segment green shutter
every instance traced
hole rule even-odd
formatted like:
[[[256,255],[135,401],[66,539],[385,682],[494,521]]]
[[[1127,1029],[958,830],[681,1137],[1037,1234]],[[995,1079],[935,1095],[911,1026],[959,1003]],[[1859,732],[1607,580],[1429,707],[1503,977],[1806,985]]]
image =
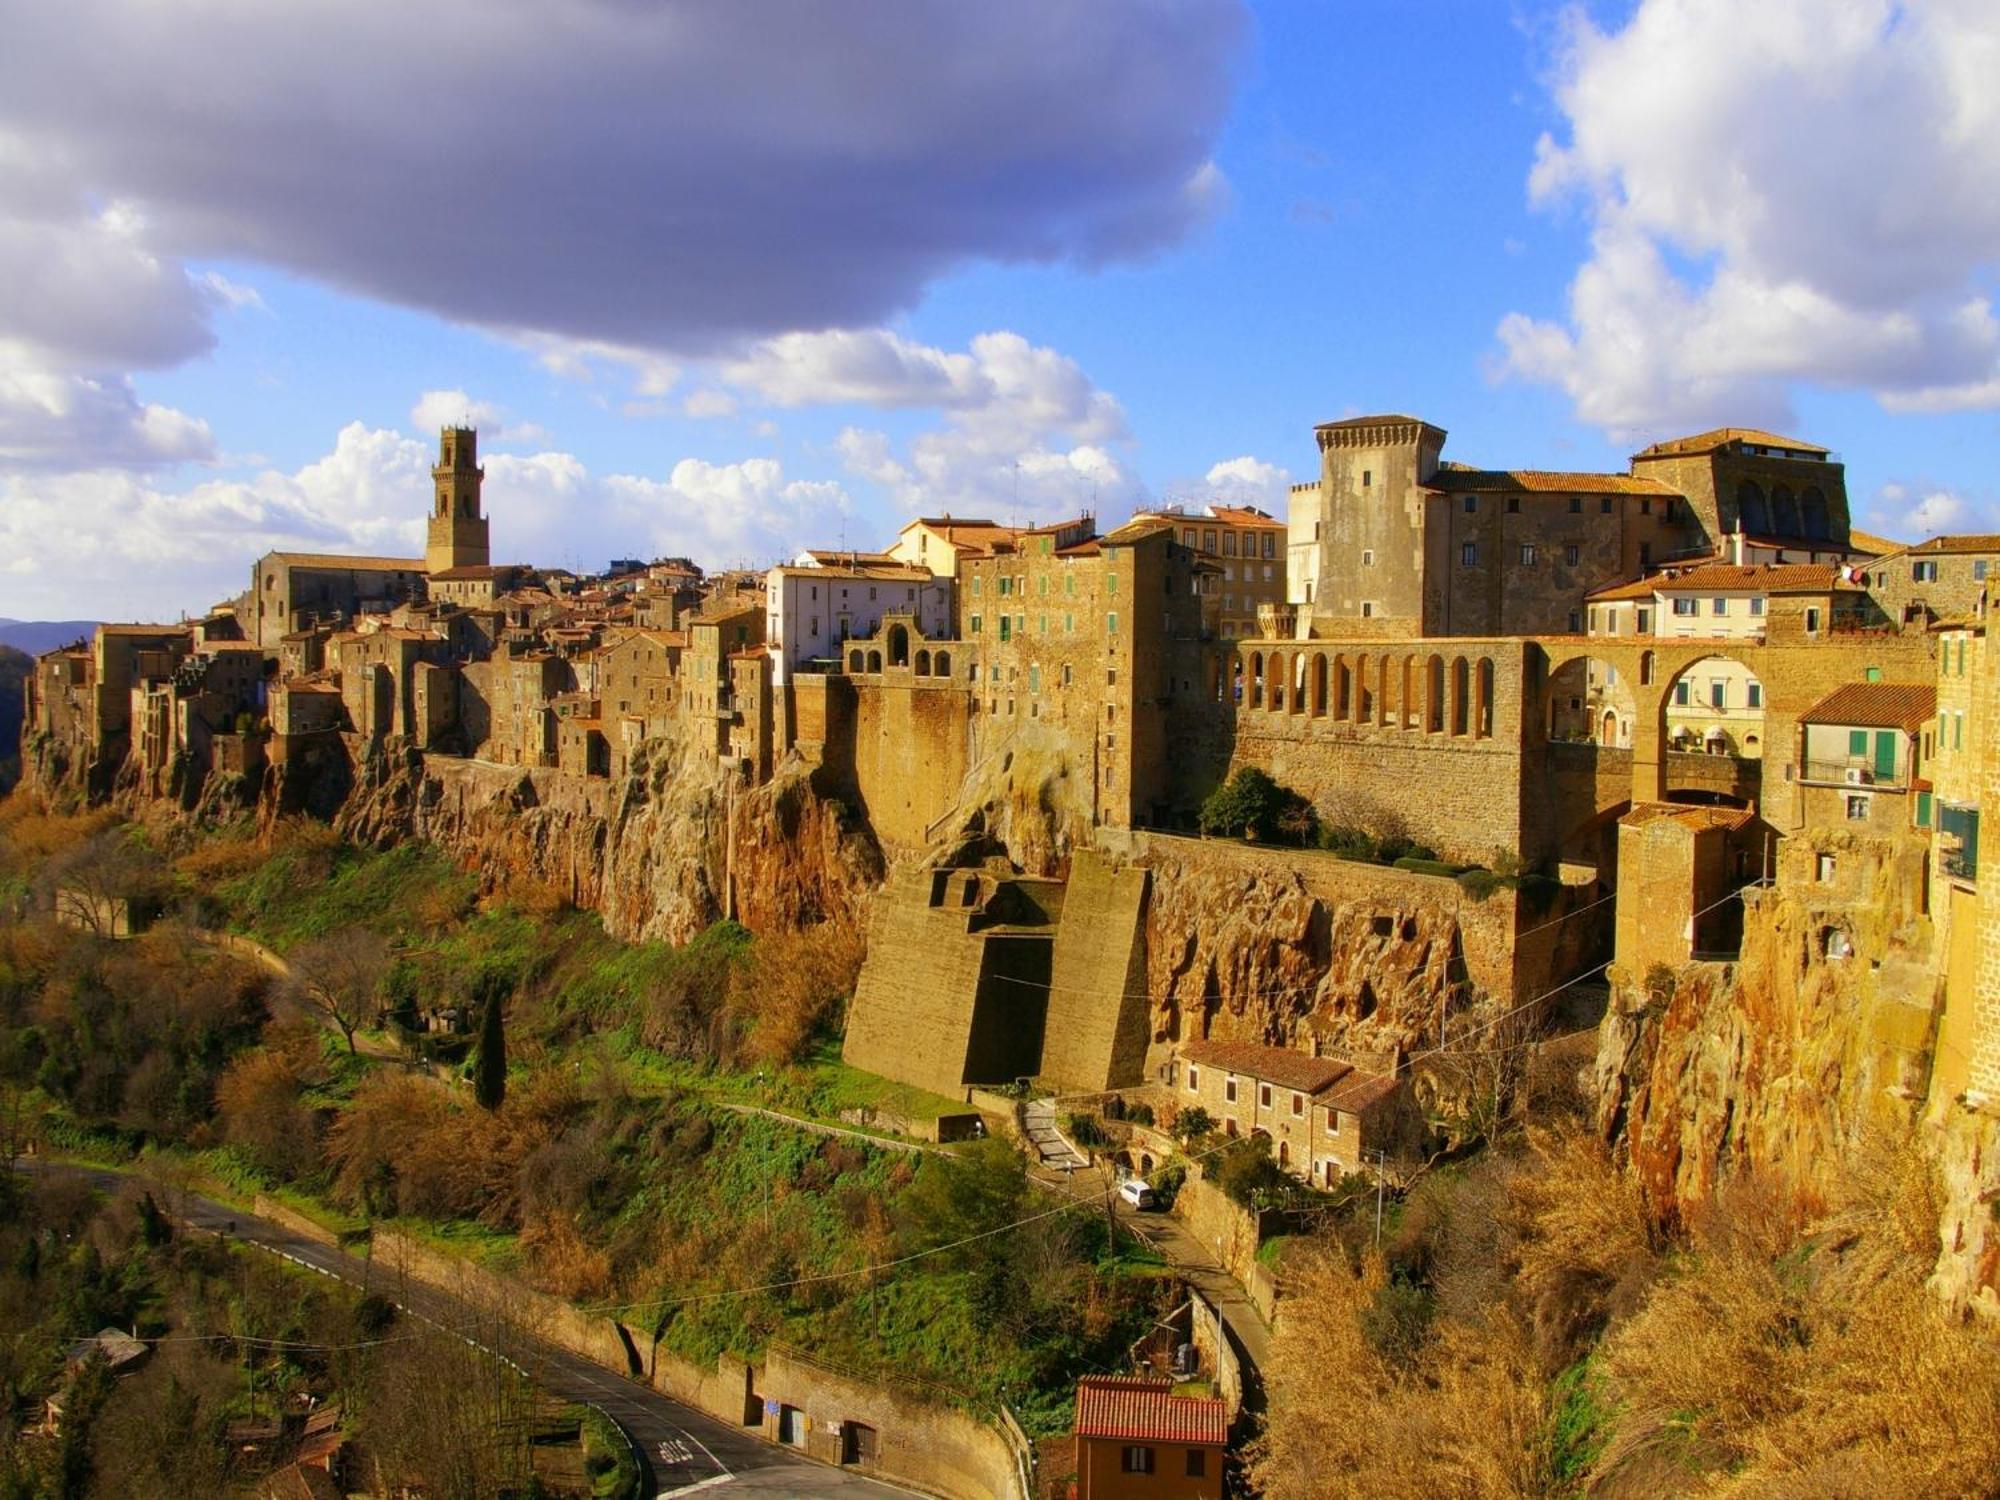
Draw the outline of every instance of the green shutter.
[[[1919,791],[1916,806],[1916,824],[1920,827],[1931,827],[1932,807],[1932,793],[1927,791]]]
[[[1860,729],[1850,729],[1848,737],[1848,752],[1849,756],[1864,757],[1868,754],[1869,744],[1867,731]]]

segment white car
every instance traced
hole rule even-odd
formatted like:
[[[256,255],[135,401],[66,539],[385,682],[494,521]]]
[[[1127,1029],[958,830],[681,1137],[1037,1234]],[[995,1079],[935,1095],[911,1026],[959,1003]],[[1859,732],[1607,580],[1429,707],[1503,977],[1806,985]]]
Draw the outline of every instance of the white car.
[[[1124,1180],[1118,1187],[1119,1196],[1134,1207],[1141,1210],[1151,1210],[1157,1206],[1157,1200],[1153,1190],[1144,1179],[1135,1177]]]

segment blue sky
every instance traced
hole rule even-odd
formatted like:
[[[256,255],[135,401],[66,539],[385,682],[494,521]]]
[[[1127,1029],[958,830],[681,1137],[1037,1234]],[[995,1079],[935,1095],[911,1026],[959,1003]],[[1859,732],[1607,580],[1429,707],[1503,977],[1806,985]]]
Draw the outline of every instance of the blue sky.
[[[1004,31],[953,4],[883,5],[872,31],[830,29],[788,0],[747,0],[722,24],[705,8],[301,1],[282,35],[223,5],[130,40],[141,0],[76,0],[0,65],[0,502],[0,616],[167,616],[232,592],[267,546],[407,551],[418,537],[434,423],[468,414],[481,425],[497,552],[510,559],[591,564],[623,552],[763,563],[808,544],[881,542],[917,508],[1045,517],[1094,503],[1106,521],[1161,498],[1254,500],[1282,513],[1283,481],[1313,472],[1312,424],[1365,410],[1411,410],[1450,430],[1449,458],[1551,468],[1616,468],[1642,442],[1727,421],[1778,426],[1839,450],[1859,518],[1902,535],[1996,528],[2000,334],[1986,305],[2000,258],[2000,113],[1987,99],[2000,19],[1972,0],[1771,0],[1753,12],[1712,0],[1569,7],[1448,0],[1109,0],[1090,11],[1024,4]],[[418,39],[456,23],[482,28],[453,66],[428,72]]]

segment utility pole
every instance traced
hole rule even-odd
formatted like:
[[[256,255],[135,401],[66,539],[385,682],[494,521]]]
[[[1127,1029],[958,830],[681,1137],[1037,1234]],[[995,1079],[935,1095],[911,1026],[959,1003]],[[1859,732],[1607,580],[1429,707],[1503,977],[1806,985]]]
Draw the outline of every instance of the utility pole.
[[[1377,1195],[1377,1205],[1374,1240],[1375,1247],[1379,1249],[1383,1222],[1386,1151],[1378,1148]]]

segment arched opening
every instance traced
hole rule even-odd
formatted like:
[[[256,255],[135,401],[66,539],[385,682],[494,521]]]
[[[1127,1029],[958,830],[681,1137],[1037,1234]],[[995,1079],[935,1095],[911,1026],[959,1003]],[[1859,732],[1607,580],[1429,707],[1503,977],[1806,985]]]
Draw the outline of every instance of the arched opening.
[[[1452,665],[1451,696],[1451,734],[1456,737],[1465,737],[1469,729],[1470,674],[1467,659],[1461,656],[1454,658]]]
[[[1797,537],[1801,532],[1797,505],[1789,486],[1779,485],[1773,488],[1771,506],[1773,527],[1777,535],[1783,537]]]
[[[1244,697],[1244,664],[1240,655],[1231,654],[1231,702],[1233,706],[1240,709],[1243,705]]]
[[[848,652],[848,670],[853,673],[861,673],[864,669],[864,659],[862,651],[857,649]]]
[[[1815,486],[1805,489],[1801,497],[1802,522],[1805,536],[1813,540],[1826,540],[1831,535],[1829,506],[1823,492]]]
[[[1267,700],[1269,708],[1274,712],[1282,711],[1285,707],[1285,683],[1284,658],[1281,653],[1272,652],[1267,660]]]
[[[914,671],[917,676],[931,676],[931,655],[927,649],[920,649],[915,653],[914,664]]]
[[[947,678],[951,675],[952,665],[949,653],[944,651],[938,651],[933,659],[933,668],[935,676]]]
[[[1418,727],[1418,712],[1413,694],[1415,690],[1414,665],[1415,657],[1405,656],[1400,660],[1399,675],[1397,728],[1412,729]]]
[[[1327,658],[1322,651],[1313,654],[1311,701],[1310,710],[1312,717],[1323,718],[1327,713],[1328,669]]]
[[[1390,658],[1385,655],[1377,659],[1377,680],[1376,709],[1378,722],[1385,725],[1389,723],[1391,682],[1390,669]]]
[[[1442,733],[1445,723],[1444,689],[1445,685],[1445,666],[1442,656],[1434,654],[1428,658],[1426,667],[1425,708],[1425,728],[1428,733]]]
[[[1352,715],[1352,668],[1348,659],[1343,655],[1335,657],[1334,672],[1334,694],[1333,717],[1338,720],[1347,721]]]
[[[882,671],[882,655],[880,651],[871,649],[867,653],[866,660],[867,664],[866,669],[868,673],[878,673]]]
[[[1581,658],[1569,661],[1549,675],[1546,691],[1548,738],[1555,743],[1592,743],[1602,749],[1630,749],[1636,719],[1635,700],[1631,687],[1617,667],[1598,658]]]
[[[1291,709],[1296,714],[1305,713],[1308,707],[1307,698],[1307,674],[1308,666],[1305,653],[1296,653],[1292,658],[1292,682]]]
[[[1641,652],[1639,671],[1639,681],[1641,686],[1649,686],[1653,684],[1657,670],[1655,653],[1649,649]]]
[[[1262,652],[1252,654],[1249,669],[1251,696],[1249,706],[1254,709],[1262,707],[1264,702],[1264,660]]]
[[[1489,658],[1480,658],[1476,672],[1475,733],[1479,738],[1492,738],[1494,726],[1494,705],[1495,671],[1493,661]]]
[[[1762,750],[1767,739],[1764,685],[1746,664],[1730,656],[1715,654],[1700,658],[1681,669],[1666,686],[1661,705],[1662,795],[1669,801],[1743,807],[1755,805],[1762,795]]]
[[[1753,536],[1770,534],[1770,523],[1767,502],[1761,487],[1753,481],[1746,479],[1739,484],[1737,494],[1738,527],[1742,531]]]
[[[904,626],[899,624],[892,627],[888,635],[889,664],[898,667],[908,666],[910,647],[908,629]]]

